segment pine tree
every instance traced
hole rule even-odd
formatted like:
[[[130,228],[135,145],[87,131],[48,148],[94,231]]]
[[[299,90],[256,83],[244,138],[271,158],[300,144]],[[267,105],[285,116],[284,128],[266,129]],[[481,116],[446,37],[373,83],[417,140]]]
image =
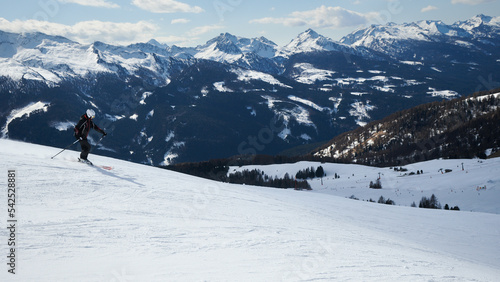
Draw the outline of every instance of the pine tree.
[[[385,201],[385,204],[391,205],[395,205],[395,202],[389,198]]]
[[[436,196],[433,194],[430,199],[425,197],[422,197],[421,202],[420,200],[419,208],[439,209],[441,209],[441,206]]]
[[[431,208],[436,209],[441,209],[441,205],[438,200],[436,196],[433,193],[430,200],[430,202]]]
[[[385,204],[386,201],[385,200],[383,196],[380,196],[379,201],[378,199],[378,203]]]
[[[315,177],[321,177],[325,176],[324,170],[322,166],[319,166],[316,171],[315,175],[317,176]]]

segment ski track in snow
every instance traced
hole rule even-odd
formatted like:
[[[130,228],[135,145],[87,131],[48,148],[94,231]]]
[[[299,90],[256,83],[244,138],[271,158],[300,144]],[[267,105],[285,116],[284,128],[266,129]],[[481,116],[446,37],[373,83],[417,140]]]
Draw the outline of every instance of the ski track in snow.
[[[8,274],[6,263],[8,229],[0,228],[0,237],[5,239],[0,248],[3,269],[0,273],[0,281],[300,281],[308,280],[399,281],[496,281],[500,276],[500,246],[497,241],[500,231],[500,215],[496,214],[428,210],[375,204],[347,199],[326,193],[265,188],[218,183],[161,169],[93,155],[89,157],[95,164],[113,166],[112,172],[75,162],[79,152],[69,150],[51,160],[60,149],[0,139],[2,186],[6,188],[7,170],[16,169],[17,243],[16,247],[18,266],[16,276]],[[1,193],[4,211],[0,213],[0,221],[7,223],[6,193]]]

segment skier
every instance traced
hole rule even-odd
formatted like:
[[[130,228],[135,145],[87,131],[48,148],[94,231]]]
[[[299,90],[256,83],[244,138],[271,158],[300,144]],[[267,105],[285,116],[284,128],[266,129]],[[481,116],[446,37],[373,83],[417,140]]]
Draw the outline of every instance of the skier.
[[[90,164],[92,164],[87,158],[91,148],[91,146],[87,140],[90,129],[94,129],[105,136],[108,134],[96,125],[92,120],[95,116],[94,110],[88,109],[85,114],[82,115],[77,125],[75,126],[74,131],[75,138],[78,139],[81,146],[81,152],[80,156],[79,161]]]

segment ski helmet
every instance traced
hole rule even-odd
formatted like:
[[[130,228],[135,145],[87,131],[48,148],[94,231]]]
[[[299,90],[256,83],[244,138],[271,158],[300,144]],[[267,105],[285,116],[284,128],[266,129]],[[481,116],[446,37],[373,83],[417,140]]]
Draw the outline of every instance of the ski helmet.
[[[92,119],[95,118],[95,111],[91,109],[88,109],[86,112],[87,117]]]

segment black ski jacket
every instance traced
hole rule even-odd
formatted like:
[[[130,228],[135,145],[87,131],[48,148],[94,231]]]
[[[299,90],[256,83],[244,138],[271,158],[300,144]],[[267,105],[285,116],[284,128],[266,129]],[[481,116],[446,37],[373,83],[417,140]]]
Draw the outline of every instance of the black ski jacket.
[[[77,125],[75,126],[74,131],[75,138],[78,139],[82,138],[82,140],[86,140],[88,136],[90,129],[93,129],[97,131],[102,134],[105,134],[105,132],[95,124],[92,120],[92,119],[88,118],[86,114],[82,115]]]

